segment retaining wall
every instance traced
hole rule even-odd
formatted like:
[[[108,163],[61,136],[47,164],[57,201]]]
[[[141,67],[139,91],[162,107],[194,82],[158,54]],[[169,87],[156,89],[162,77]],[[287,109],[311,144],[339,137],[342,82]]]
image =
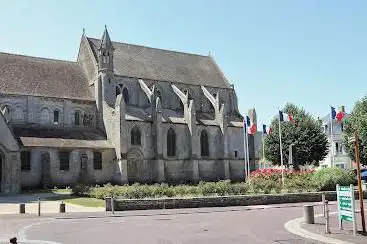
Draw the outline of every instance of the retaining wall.
[[[311,193],[298,193],[276,194],[252,195],[222,196],[204,197],[182,198],[171,198],[149,199],[114,199],[114,210],[117,211],[136,210],[159,209],[189,208],[216,207],[239,206],[259,205],[306,202],[322,202],[322,192],[313,192]],[[336,192],[331,191],[329,192],[324,192],[327,200],[332,201],[336,201]],[[105,205],[106,211],[111,211],[111,198],[105,198]],[[367,199],[367,193],[365,190],[364,194],[364,198]],[[358,195],[356,191],[356,199],[358,199]]]

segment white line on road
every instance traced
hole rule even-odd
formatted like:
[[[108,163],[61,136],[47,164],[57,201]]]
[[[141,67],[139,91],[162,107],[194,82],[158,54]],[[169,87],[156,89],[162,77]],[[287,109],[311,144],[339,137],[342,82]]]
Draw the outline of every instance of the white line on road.
[[[301,227],[300,225],[303,220],[303,217],[295,219],[286,222],[284,226],[286,230],[294,234],[302,237],[308,239],[312,239],[331,244],[352,244],[354,243],[347,242],[333,238],[329,237],[325,237],[325,236],[313,233],[302,228]],[[315,218],[324,216],[322,214],[320,215],[316,215]],[[329,215],[336,214],[337,214],[337,212],[333,212]]]

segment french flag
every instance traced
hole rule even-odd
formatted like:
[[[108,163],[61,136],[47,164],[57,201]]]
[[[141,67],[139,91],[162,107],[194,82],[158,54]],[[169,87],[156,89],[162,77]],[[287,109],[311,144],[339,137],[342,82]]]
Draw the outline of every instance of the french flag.
[[[263,126],[263,135],[266,135],[271,134],[272,130],[272,129],[270,126],[268,130],[267,129],[266,127],[267,127],[264,123]]]
[[[293,121],[293,115],[290,113],[287,114],[281,111],[279,111],[279,118],[280,122],[286,121],[289,122]]]
[[[250,116],[246,116],[246,122],[248,130],[248,132],[250,135],[254,135],[256,132],[256,124],[251,121],[252,120],[248,117]]]
[[[331,106],[331,118],[332,120],[336,119],[338,122],[342,122],[343,118],[344,118],[345,114],[344,112],[340,110],[336,111],[336,109],[335,108]]]

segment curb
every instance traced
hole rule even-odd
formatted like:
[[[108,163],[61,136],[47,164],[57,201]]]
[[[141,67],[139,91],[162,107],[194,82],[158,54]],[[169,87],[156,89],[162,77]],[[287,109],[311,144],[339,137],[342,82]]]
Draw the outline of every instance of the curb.
[[[300,225],[303,220],[303,217],[295,219],[286,222],[284,226],[287,231],[294,234],[303,237],[301,238],[311,239],[331,244],[352,244],[354,243],[344,241],[337,239],[329,237],[324,236],[319,234],[313,233],[302,228],[301,227]],[[320,214],[321,215],[315,215],[315,218],[324,216]],[[336,214],[337,214],[337,212],[333,212],[329,215]]]

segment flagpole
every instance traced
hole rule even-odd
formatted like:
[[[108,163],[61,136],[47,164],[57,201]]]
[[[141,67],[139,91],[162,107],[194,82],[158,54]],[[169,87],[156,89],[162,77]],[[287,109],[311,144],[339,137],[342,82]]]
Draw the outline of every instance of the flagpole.
[[[262,136],[262,143],[263,157],[263,168],[265,168],[265,152],[264,137],[264,129],[263,127]],[[260,167],[261,169],[261,165],[260,163]]]
[[[331,132],[331,167],[334,167],[334,147],[333,132],[333,117],[332,113],[333,109],[331,108],[333,108],[330,104],[330,116],[331,126],[330,124]]]
[[[246,153],[247,165],[247,176],[249,180],[250,177],[250,168],[249,153],[249,149],[248,136],[247,125],[246,128],[245,132],[246,138],[246,149],[247,155]]]
[[[247,127],[247,119],[245,116],[244,127],[244,144],[245,160],[245,170],[246,182],[247,180],[249,175],[248,172],[248,144]]]
[[[281,127],[280,114],[279,115],[278,113],[279,127],[279,136],[280,148],[281,164],[281,173],[282,181],[282,185],[284,185],[284,168],[283,159],[282,144],[282,139],[281,135],[282,135],[281,131]],[[279,113],[279,111],[277,112]]]

